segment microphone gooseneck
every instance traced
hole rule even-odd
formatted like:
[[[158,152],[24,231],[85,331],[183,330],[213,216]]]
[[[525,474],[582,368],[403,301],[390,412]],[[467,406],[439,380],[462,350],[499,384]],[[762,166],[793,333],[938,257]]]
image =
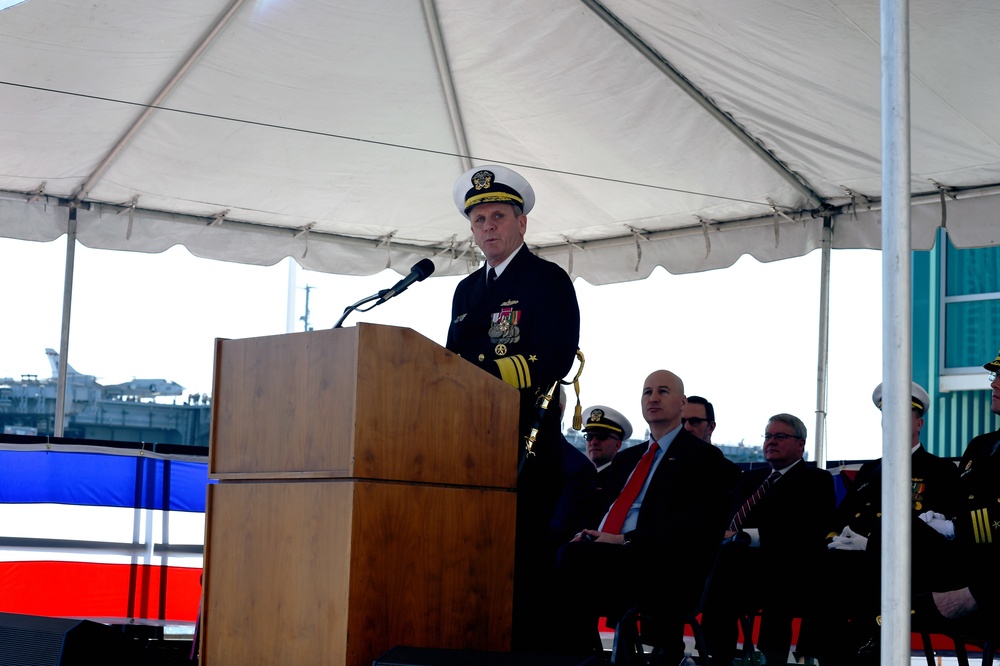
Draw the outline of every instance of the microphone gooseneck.
[[[435,266],[431,259],[424,258],[412,267],[410,273],[388,290],[382,290],[375,294],[367,297],[347,307],[333,328],[341,328],[344,321],[349,314],[364,304],[377,299],[376,303],[360,311],[367,311],[378,305],[403,292],[413,283],[424,280],[434,272]]]

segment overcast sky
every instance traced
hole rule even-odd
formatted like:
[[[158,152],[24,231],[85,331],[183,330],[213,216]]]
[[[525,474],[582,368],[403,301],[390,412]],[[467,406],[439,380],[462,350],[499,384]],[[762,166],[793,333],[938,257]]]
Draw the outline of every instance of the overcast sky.
[[[639,436],[646,430],[638,404],[643,380],[652,370],[666,367],[683,378],[688,395],[703,395],[715,404],[718,424],[714,442],[759,445],[768,416],[786,411],[802,418],[811,433],[806,450],[812,449],[815,421],[820,254],[816,251],[806,257],[767,264],[746,257],[729,269],[675,277],[659,268],[647,280],[595,287],[578,278],[575,282],[582,314],[581,348],[587,359],[582,379],[582,405],[607,404],[625,413]],[[69,362],[77,371],[98,376],[101,383],[116,383],[138,378],[166,378],[180,383],[190,392],[211,393],[214,339],[280,334],[287,329],[288,262],[265,268],[197,259],[180,246],[155,255],[89,249],[78,245]],[[880,415],[871,402],[871,392],[881,378],[880,252],[834,250],[832,273],[828,459],[876,458],[880,453]],[[45,243],[0,239],[0,251],[7,280],[0,302],[5,323],[0,358],[0,377],[18,378],[24,373],[51,376],[45,347],[59,348],[66,239]],[[409,327],[444,345],[454,287],[459,277],[432,277],[368,313],[352,313],[345,325],[362,321]],[[297,270],[297,317],[303,315],[306,285],[310,285],[311,324],[316,328],[331,328],[346,306],[393,284],[401,277],[393,271],[367,277],[338,276]]]

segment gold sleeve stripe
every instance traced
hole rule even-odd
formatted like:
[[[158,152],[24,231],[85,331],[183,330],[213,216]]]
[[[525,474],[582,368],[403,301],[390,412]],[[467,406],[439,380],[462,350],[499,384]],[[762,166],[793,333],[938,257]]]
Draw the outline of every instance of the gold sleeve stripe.
[[[508,358],[496,359],[502,381],[519,389],[531,387],[531,380],[529,367],[523,355],[517,355]]]
[[[992,537],[988,509],[985,508],[972,511],[971,516],[975,543],[979,544],[984,543],[992,543]]]

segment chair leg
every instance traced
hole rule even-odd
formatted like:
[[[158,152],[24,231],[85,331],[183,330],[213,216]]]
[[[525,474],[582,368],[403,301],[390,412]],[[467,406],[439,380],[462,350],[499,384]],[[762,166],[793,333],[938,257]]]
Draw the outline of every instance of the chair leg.
[[[751,613],[746,615],[740,615],[739,620],[741,630],[743,635],[742,664],[747,665],[755,664],[755,647],[753,641],[753,632],[755,621],[755,613]]]
[[[920,632],[925,658],[928,666],[935,666],[934,655],[934,650],[929,633],[925,632]]]
[[[688,619],[688,623],[691,627],[695,643],[695,648],[698,654],[699,659],[698,663],[708,665],[710,662],[703,632],[700,623],[696,618],[693,617]]]
[[[960,638],[954,638],[956,657],[959,666],[969,666],[968,653],[964,641]]]
[[[619,620],[614,636],[611,657],[611,663],[617,666],[634,666],[645,663],[645,656],[639,635],[638,626],[639,615],[637,609],[633,608],[626,612],[624,616]]]

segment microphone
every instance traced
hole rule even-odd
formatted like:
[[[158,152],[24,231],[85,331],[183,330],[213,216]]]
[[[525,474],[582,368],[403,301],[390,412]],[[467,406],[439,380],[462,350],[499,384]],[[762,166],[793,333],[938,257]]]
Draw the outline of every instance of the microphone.
[[[415,282],[422,281],[433,273],[435,269],[435,265],[431,259],[425,258],[420,261],[412,267],[410,273],[388,290],[381,292],[379,299],[376,305],[384,302],[406,290],[409,286]]]
[[[369,296],[346,308],[340,318],[333,327],[334,329],[341,328],[344,321],[349,314],[364,304],[379,299],[375,303],[359,311],[365,312],[401,293],[407,289],[412,283],[423,280],[434,272],[435,266],[431,259],[425,258],[412,267],[410,273],[404,278],[398,282],[390,289],[380,291],[376,294]]]

